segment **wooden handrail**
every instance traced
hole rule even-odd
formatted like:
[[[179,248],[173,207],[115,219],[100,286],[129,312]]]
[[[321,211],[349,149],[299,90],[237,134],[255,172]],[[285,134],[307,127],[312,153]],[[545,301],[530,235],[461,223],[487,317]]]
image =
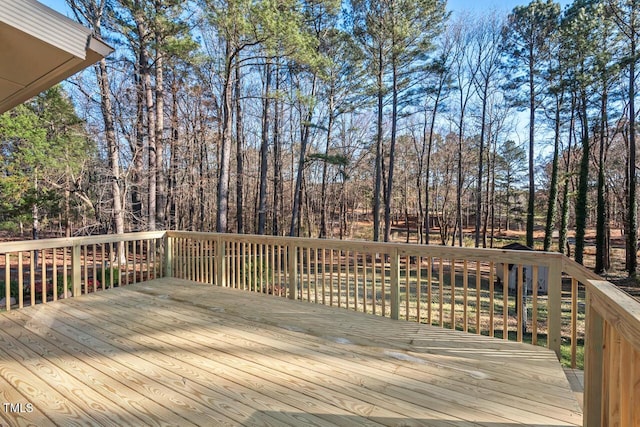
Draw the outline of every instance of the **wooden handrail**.
[[[16,241],[0,242],[0,254],[24,251],[79,246],[91,244],[98,244],[122,242],[128,242],[138,240],[161,239],[167,234],[163,231],[155,231],[153,232],[142,232],[128,233],[119,235],[115,234],[64,238],[57,238],[33,240]]]

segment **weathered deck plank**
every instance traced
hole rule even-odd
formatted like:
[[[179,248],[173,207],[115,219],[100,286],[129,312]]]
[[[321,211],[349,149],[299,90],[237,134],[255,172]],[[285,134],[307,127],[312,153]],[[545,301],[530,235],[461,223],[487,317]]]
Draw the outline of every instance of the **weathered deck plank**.
[[[555,355],[545,349],[349,311],[268,296],[168,279],[163,279],[1,314],[0,319],[0,398],[8,402],[34,404],[34,412],[13,413],[0,407],[0,423],[12,425],[89,424],[114,425],[422,425],[440,426],[581,425],[583,416]]]

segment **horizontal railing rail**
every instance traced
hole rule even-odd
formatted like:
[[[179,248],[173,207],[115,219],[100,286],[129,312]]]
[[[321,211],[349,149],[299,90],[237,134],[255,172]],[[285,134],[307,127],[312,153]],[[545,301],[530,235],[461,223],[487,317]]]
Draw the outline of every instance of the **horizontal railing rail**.
[[[161,277],[172,277],[334,306],[388,317],[547,346],[568,366],[585,368],[585,426],[640,425],[640,303],[597,275],[561,254],[501,249],[483,249],[373,242],[170,231],[115,235],[0,243],[0,296],[6,298],[2,306],[7,310]]]

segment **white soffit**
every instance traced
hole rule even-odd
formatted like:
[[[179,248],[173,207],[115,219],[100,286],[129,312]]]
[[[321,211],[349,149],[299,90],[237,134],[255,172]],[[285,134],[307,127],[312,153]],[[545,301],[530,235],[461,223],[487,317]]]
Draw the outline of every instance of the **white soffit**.
[[[34,0],[0,0],[0,113],[5,112],[32,97],[96,62],[114,50],[100,40],[92,36],[90,30]]]

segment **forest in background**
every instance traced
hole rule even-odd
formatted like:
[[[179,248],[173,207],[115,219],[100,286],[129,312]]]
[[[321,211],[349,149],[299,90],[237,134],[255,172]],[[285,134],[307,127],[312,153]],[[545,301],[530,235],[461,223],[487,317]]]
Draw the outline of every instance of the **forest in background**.
[[[625,270],[634,277],[637,270],[636,72],[640,4],[635,0],[577,0],[563,10],[553,1],[535,0],[506,14],[488,10],[481,15],[447,14],[445,0],[204,0],[185,2],[173,0],[67,0],[77,20],[117,49],[112,55],[63,84],[0,116],[0,227],[16,234],[30,228],[34,239],[43,231],[65,235],[169,229],[379,240],[405,240],[420,243],[493,247],[505,231],[523,228],[527,246],[566,253],[583,263],[588,230],[595,230],[595,270],[600,273],[610,270],[612,230],[620,230],[625,238]],[[543,230],[542,242],[535,243],[534,231]]]

